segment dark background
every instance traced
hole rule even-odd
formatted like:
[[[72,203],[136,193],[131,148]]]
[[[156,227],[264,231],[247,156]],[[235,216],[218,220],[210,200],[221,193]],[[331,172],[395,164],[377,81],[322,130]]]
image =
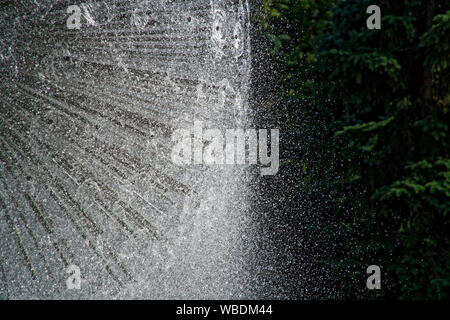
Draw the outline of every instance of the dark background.
[[[329,0],[321,1],[265,0],[259,2],[260,13],[255,14],[255,22],[262,37],[270,43],[271,52],[257,58],[256,66],[265,77],[256,77],[256,91],[268,92],[260,102],[259,122],[266,126],[279,126],[281,134],[279,174],[272,180],[266,179],[259,190],[267,200],[264,212],[271,212],[265,232],[279,254],[284,255],[273,274],[284,274],[283,289],[291,298],[386,299],[449,299],[450,288],[449,221],[450,170],[448,126],[449,122],[450,10],[449,1],[401,1]],[[382,290],[366,290],[366,268],[372,264],[381,266]],[[366,8],[373,3],[381,7],[381,30],[369,30],[366,26]]]

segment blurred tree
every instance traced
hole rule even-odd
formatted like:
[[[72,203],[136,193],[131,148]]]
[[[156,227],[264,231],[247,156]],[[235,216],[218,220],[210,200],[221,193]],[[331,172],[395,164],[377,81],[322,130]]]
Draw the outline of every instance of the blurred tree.
[[[332,195],[334,204],[332,212],[327,214],[330,223],[323,226],[338,245],[326,260],[332,270],[339,273],[341,290],[336,296],[349,298],[366,297],[429,299],[450,298],[450,238],[449,233],[450,185],[449,137],[448,132],[450,97],[450,4],[447,0],[411,1],[379,0],[376,4],[381,7],[382,21],[380,30],[370,30],[366,28],[367,7],[375,2],[364,0],[301,0],[264,0],[261,21],[273,46],[273,54],[280,58],[283,75],[280,102],[297,99],[297,107],[306,103],[322,114],[328,114],[325,131],[329,132],[328,140],[321,139],[307,147],[323,151],[328,161],[310,161],[305,157],[298,157],[296,167],[313,166],[316,173],[309,178],[321,180],[321,192]],[[369,264],[379,264],[383,271],[383,291],[374,293],[363,290],[365,270]],[[292,129],[306,124],[298,117],[290,120]],[[287,113],[299,114],[290,102]]]

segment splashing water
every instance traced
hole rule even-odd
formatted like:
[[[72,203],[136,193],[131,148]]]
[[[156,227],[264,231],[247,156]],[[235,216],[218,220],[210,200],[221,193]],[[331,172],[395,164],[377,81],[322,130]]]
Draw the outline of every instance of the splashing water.
[[[181,128],[191,128],[196,119],[209,127],[221,129],[242,127],[250,123],[247,117],[250,68],[249,10],[247,1],[192,0],[188,1],[166,0],[138,1],[85,1],[80,7],[79,28],[69,28],[68,1],[22,1],[1,7],[0,56],[1,80],[0,139],[0,298],[244,298],[253,295],[245,281],[249,277],[245,252],[250,249],[251,227],[246,211],[247,182],[250,175],[241,167],[176,166],[170,159],[172,131]],[[81,283],[79,291],[66,287],[69,265],[80,267]]]

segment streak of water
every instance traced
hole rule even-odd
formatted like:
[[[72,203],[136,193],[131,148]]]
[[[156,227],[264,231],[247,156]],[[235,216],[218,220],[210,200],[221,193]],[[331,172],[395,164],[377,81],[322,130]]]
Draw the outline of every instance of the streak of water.
[[[220,129],[241,127],[247,124],[248,93],[250,70],[248,1],[190,0],[157,0],[147,1],[114,0],[110,1],[86,1],[81,7],[80,29],[67,28],[67,1],[22,1],[1,6],[0,57],[1,81],[0,138],[0,298],[77,298],[81,297],[154,298],[232,298],[248,297],[252,294],[246,283],[245,237],[250,228],[246,213],[246,173],[239,167],[216,168],[197,165],[178,167],[170,161],[171,133],[178,128],[190,128],[196,119],[208,126]],[[66,268],[73,264],[81,268],[81,290],[68,290]]]

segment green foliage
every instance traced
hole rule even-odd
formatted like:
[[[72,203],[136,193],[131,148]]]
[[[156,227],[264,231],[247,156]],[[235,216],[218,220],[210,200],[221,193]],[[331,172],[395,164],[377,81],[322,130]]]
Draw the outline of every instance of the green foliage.
[[[416,163],[408,164],[405,168],[406,173],[403,179],[396,181],[388,186],[384,186],[378,190],[373,194],[372,199],[389,200],[398,200],[406,202],[414,213],[418,213],[426,218],[430,218],[423,213],[428,212],[432,215],[439,215],[446,217],[450,210],[450,180],[450,159],[439,159],[434,162],[423,160]],[[420,229],[422,225],[415,226],[410,216],[406,222],[407,227],[406,230]],[[403,224],[400,229],[405,230]],[[425,220],[422,224],[426,224]]]
[[[355,277],[364,277],[364,267],[378,260],[386,275],[386,288],[378,296],[389,298],[441,299],[450,297],[450,237],[449,233],[450,187],[450,164],[448,127],[450,110],[449,70],[450,62],[450,19],[449,2],[444,0],[424,1],[378,1],[382,14],[382,30],[367,30],[365,21],[368,16],[365,11],[372,2],[364,0],[303,1],[285,0],[264,0],[261,20],[269,38],[273,41],[273,54],[280,58],[283,72],[281,102],[291,96],[315,106],[321,113],[332,115],[326,125],[330,133],[327,143],[318,141],[314,149],[332,150],[336,156],[317,163],[316,171],[322,173],[320,190],[334,196],[333,222],[325,226],[340,245],[325,263],[342,276],[342,288],[339,297],[376,297],[356,289]],[[347,194],[348,190],[359,190],[351,195]],[[293,121],[292,128],[302,125]]]
[[[448,11],[444,14],[437,15],[434,19],[434,23],[431,29],[422,36],[420,46],[427,49],[427,56],[424,63],[431,67],[433,72],[440,72],[445,70],[450,67],[450,58],[448,54],[450,50],[450,11]]]

